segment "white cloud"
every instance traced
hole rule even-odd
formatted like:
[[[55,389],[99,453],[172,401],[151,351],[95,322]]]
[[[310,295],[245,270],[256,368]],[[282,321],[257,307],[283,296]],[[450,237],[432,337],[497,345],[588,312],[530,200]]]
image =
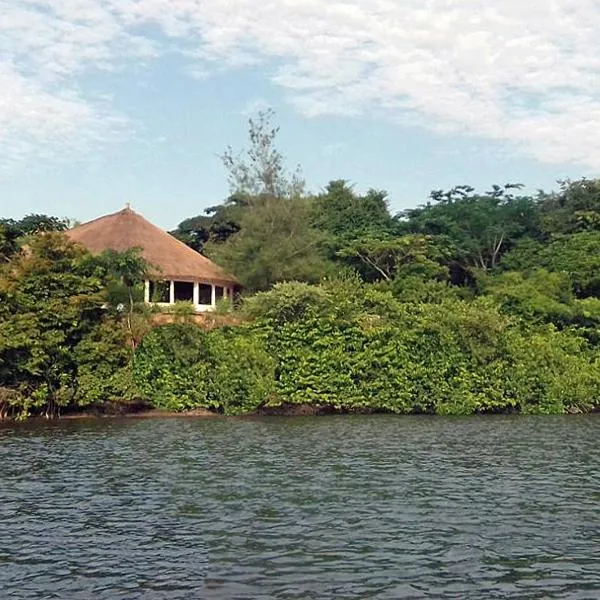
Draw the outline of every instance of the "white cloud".
[[[78,87],[77,76],[90,69],[109,70],[119,67],[119,58],[123,53],[147,58],[152,52],[152,42],[128,33],[114,15],[95,0],[0,0],[0,131],[0,172],[6,172],[29,159],[71,160],[111,139],[118,139],[128,126],[126,118],[115,113],[105,97],[87,95]]]
[[[173,47],[196,61],[195,73],[204,74],[225,64],[237,68],[263,61],[276,84],[284,88],[297,109],[309,116],[324,114],[360,115],[383,109],[390,118],[445,133],[459,133],[500,141],[545,163],[572,163],[600,169],[600,5],[594,0],[435,0],[262,0],[63,0],[0,0],[0,56],[7,62],[4,68],[19,83],[10,96],[0,90],[0,151],[7,121],[13,132],[23,131],[30,149],[49,140],[64,145],[83,139],[92,131],[92,140],[108,136],[112,131],[97,129],[107,112],[95,98],[77,93],[77,76],[90,70],[126,68],[131,59],[147,59]],[[47,102],[53,108],[51,121],[39,126],[19,103],[19,93],[39,106]],[[161,29],[165,37],[154,41],[139,32]]]
[[[34,81],[23,76],[9,66],[0,64],[0,174],[8,171],[30,158],[39,157],[55,160],[63,158],[60,151],[69,151],[72,159],[74,153],[84,152],[90,144],[95,144],[103,141],[109,130],[114,135],[123,130],[126,124],[124,120],[102,109],[100,105],[94,107],[71,91],[51,93],[45,90]]]

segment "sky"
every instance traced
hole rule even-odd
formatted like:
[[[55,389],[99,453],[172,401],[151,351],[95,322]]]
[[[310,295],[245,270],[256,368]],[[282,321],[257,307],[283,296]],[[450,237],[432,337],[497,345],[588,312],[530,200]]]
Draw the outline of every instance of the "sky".
[[[522,182],[528,191],[555,188],[559,179],[597,176],[600,163],[600,3],[593,0],[275,0],[0,0],[0,216],[17,218],[35,211],[85,221],[123,208],[126,203],[162,227],[171,228],[228,196],[227,175],[218,156],[229,146],[241,151],[246,145],[248,118],[270,106],[281,129],[276,143],[292,170],[299,163],[310,191],[318,192],[332,179],[347,179],[359,192],[372,188],[388,190],[392,213],[426,202],[429,191],[467,183],[483,191],[495,184]]]

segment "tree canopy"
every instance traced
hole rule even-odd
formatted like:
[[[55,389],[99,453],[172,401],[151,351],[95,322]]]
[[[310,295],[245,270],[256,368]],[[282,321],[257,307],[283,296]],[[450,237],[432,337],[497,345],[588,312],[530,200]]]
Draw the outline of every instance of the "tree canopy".
[[[279,130],[270,111],[249,121],[249,148],[237,154],[229,147],[222,156],[230,186],[230,195],[201,214],[182,221],[174,235],[237,275],[245,287],[234,325],[204,331],[186,321],[188,307],[172,312],[169,325],[157,328],[156,315],[143,302],[142,282],[150,267],[135,249],[92,256],[61,233],[69,223],[43,214],[0,221],[0,416],[48,414],[131,403],[169,410],[206,409],[230,415],[299,404],[327,410],[451,414],[495,412],[546,413],[584,412],[600,408],[600,180],[560,181],[557,191],[526,194],[520,184],[496,185],[483,192],[466,185],[432,192],[427,201],[393,215],[392,202],[384,190],[359,191],[349,180],[333,180],[317,193],[309,193],[298,170],[289,171],[277,146]]]

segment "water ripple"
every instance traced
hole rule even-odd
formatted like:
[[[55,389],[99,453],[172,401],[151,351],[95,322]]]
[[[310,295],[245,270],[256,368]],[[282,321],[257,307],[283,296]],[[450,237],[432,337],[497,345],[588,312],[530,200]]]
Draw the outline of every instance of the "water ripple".
[[[359,416],[346,417],[198,420],[186,419],[7,424],[0,427],[0,585],[2,599],[255,599],[538,598],[600,598],[600,418],[593,416],[561,418],[480,418],[458,419]]]

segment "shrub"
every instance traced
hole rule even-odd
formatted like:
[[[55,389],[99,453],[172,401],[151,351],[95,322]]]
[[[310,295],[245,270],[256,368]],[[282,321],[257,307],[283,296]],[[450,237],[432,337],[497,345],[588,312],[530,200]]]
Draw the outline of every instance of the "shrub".
[[[141,393],[157,408],[179,411],[203,407],[227,414],[237,414],[250,411],[267,400],[273,387],[274,373],[273,362],[263,349],[260,339],[242,327],[234,329],[225,328],[207,332],[197,326],[189,324],[170,324],[155,329],[143,340],[136,353],[134,365],[134,379]]]

